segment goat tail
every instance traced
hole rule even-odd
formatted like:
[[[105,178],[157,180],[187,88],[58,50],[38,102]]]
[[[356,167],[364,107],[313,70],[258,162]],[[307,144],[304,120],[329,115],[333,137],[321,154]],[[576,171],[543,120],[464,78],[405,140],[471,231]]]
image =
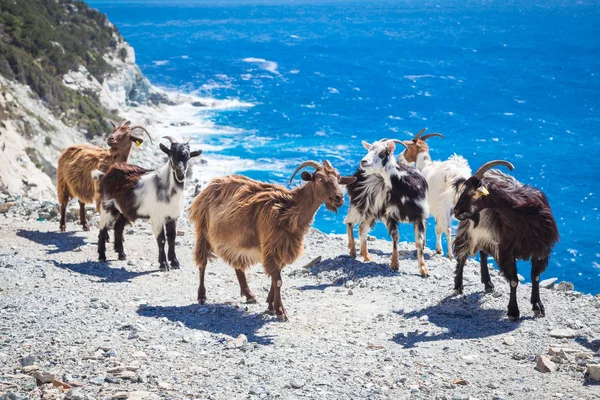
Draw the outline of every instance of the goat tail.
[[[209,207],[203,202],[202,193],[196,197],[189,209],[190,215],[190,220],[195,224],[196,238],[196,244],[194,250],[194,259],[196,264],[200,269],[204,269],[208,261],[216,258],[206,234],[208,229],[209,218],[208,213]]]

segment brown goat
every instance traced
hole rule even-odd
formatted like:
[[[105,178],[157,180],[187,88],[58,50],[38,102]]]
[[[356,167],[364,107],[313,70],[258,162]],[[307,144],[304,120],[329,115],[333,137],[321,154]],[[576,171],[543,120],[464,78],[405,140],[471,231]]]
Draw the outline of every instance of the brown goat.
[[[143,139],[133,134],[134,129],[142,129],[148,136],[152,140],[146,129],[141,126],[131,126],[131,121],[125,121],[117,125],[110,120],[114,130],[107,139],[108,149],[86,144],[81,144],[70,146],[62,152],[58,160],[57,177],[57,195],[61,207],[60,230],[66,231],[66,208],[71,199],[78,198],[80,207],[80,221],[84,231],[89,230],[85,214],[85,205],[95,202],[98,209],[98,202],[95,184],[91,175],[91,171],[98,170],[105,172],[113,163],[127,162],[133,142],[139,146],[143,143]]]
[[[248,286],[245,271],[251,265],[262,262],[265,273],[271,277],[272,283],[267,299],[268,311],[282,320],[288,320],[281,298],[281,270],[299,257],[303,249],[303,239],[318,209],[324,203],[328,210],[336,212],[344,203],[343,193],[339,187],[356,181],[354,177],[342,177],[326,159],[321,165],[315,161],[305,161],[295,171],[289,183],[300,169],[309,166],[315,169],[314,173],[302,172],[301,177],[308,184],[291,190],[278,185],[260,182],[238,175],[216,178],[195,198],[190,209],[190,219],[195,225],[196,232],[195,261],[200,270],[200,281],[197,301],[202,304],[207,300],[204,279],[207,262],[218,255],[235,269],[242,295],[248,303],[256,303],[255,296]]]

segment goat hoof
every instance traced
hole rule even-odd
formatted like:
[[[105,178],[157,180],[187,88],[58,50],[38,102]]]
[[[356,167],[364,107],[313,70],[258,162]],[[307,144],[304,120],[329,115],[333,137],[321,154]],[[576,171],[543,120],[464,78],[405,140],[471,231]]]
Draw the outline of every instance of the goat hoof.
[[[247,297],[246,299],[246,303],[249,304],[256,304],[257,302],[256,297]]]
[[[99,262],[105,263],[107,260],[105,256],[100,256],[98,259]]]
[[[126,260],[126,254],[122,252],[120,253],[118,253],[118,260]]]
[[[462,286],[460,287],[455,287],[453,291],[454,294],[457,295],[462,295],[463,293],[463,288]]]
[[[355,258],[356,258],[356,251],[350,250],[349,255],[350,257]]]
[[[172,259],[170,263],[172,269],[180,269],[180,264],[178,260],[176,259]]]
[[[89,231],[90,229],[88,225],[86,224],[82,225],[83,232],[84,231]]]
[[[399,267],[398,264],[393,263],[390,265],[390,269],[393,271],[399,271]]]
[[[455,258],[451,255],[449,255],[447,256],[448,260],[453,261],[454,259]]]
[[[363,258],[363,261],[366,262],[370,262],[371,260],[370,256],[367,254],[361,254]]]
[[[169,271],[170,269],[169,264],[165,262],[161,262],[159,267],[160,271]]]
[[[59,228],[61,232],[65,232],[66,230],[66,226],[61,224]]]
[[[443,256],[443,251],[440,249],[436,249],[436,254],[442,254]]]
[[[494,291],[494,285],[490,284],[485,284],[485,292],[488,293],[493,293]]]
[[[206,297],[202,297],[201,299],[200,296],[197,300],[199,304],[203,304],[202,305],[206,303]]]
[[[545,311],[544,306],[540,303],[536,303],[533,305],[533,309],[534,317],[536,318],[545,317]]]
[[[519,320],[519,316],[508,315],[508,318],[510,322],[517,322]]]

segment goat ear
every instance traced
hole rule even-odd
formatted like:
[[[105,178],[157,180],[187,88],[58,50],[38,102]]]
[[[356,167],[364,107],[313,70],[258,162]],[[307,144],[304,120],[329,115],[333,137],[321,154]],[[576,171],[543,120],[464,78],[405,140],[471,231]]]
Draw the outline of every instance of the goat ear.
[[[362,143],[363,147],[367,150],[371,150],[369,149],[373,146],[367,142],[363,140]]]
[[[393,141],[389,141],[387,144],[387,152],[390,154],[394,151],[396,147],[394,142]]]
[[[312,180],[313,179],[313,175],[307,171],[304,171],[301,173],[301,177],[303,181],[307,181],[307,182]]]
[[[165,146],[164,144],[160,143],[159,145],[161,150],[166,154],[169,156],[170,156],[170,149]]]
[[[353,176],[348,176],[344,177],[341,177],[339,183],[343,185],[348,185],[355,182],[357,178]]]
[[[202,150],[198,150],[196,151],[192,151],[190,154],[190,158],[196,157],[200,155],[202,152]]]

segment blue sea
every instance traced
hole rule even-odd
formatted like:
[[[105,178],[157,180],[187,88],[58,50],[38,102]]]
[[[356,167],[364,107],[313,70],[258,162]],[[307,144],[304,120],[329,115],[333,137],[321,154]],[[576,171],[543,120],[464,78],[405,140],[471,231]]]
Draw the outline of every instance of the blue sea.
[[[88,3],[107,15],[136,51],[137,61],[146,76],[157,86],[208,97],[251,103],[255,106],[201,111],[218,129],[205,132],[198,126],[197,143],[215,149],[205,157],[226,157],[240,164],[236,171],[260,180],[285,183],[296,165],[305,159],[330,160],[343,174],[352,174],[365,152],[360,140],[373,141],[384,137],[407,139],[422,128],[445,134],[445,139],[430,139],[431,157],[444,160],[455,152],[466,157],[474,170],[488,160],[502,158],[515,164],[514,177],[547,193],[562,234],[544,278],[555,277],[573,282],[577,291],[600,293],[600,134],[600,3],[593,1],[416,1],[111,1],[93,0]],[[326,232],[344,233],[345,207],[336,215],[321,208],[313,225]],[[402,226],[401,240],[414,241],[412,227]],[[388,234],[381,223],[371,233],[384,239]],[[427,240],[428,247],[435,247],[435,236],[430,223]],[[520,272],[529,281],[529,265],[520,262]]]

